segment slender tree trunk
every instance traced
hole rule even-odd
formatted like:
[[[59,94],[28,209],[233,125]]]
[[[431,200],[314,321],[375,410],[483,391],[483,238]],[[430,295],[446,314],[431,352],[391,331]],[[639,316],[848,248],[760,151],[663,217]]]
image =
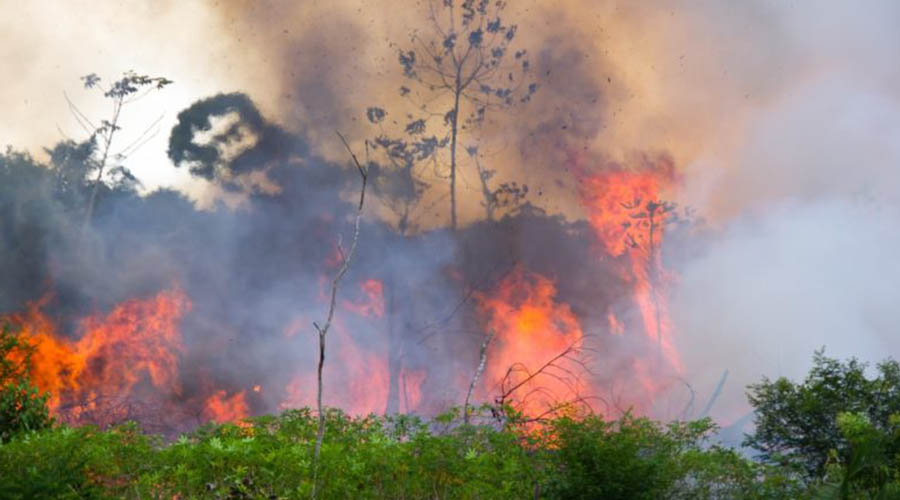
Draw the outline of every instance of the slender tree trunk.
[[[323,385],[323,370],[325,358],[325,337],[327,332],[323,330],[319,330],[319,356],[317,368],[317,401],[318,423],[316,440],[315,444],[314,455],[317,461],[320,454],[322,444],[324,436],[325,424],[325,416],[322,403]]]
[[[346,147],[359,171],[362,181],[359,201],[355,217],[353,239],[349,250],[345,256],[341,250],[343,258],[342,264],[332,281],[329,307],[327,317],[324,325],[320,327],[317,323],[313,323],[319,334],[319,359],[317,369],[317,409],[318,415],[316,439],[314,447],[313,464],[313,480],[312,499],[317,498],[318,490],[318,471],[319,459],[324,438],[326,418],[322,401],[323,387],[323,372],[325,356],[325,343],[327,333],[332,323],[336,306],[336,300],[339,284],[349,268],[357,248],[359,239],[361,221],[367,184],[367,171],[362,166],[342,135],[338,132],[336,133]]]
[[[650,225],[649,232],[648,265],[650,292],[652,302],[654,307],[656,334],[657,334],[658,352],[659,356],[662,357],[662,340],[661,317],[661,307],[658,296],[659,278],[659,271],[658,267],[661,263],[657,261],[657,248],[654,240],[655,234],[655,221],[654,219],[655,211],[651,210],[649,214],[649,219]]]
[[[486,361],[487,349],[495,334],[492,330],[489,335],[486,337],[481,346],[479,356],[479,363],[474,374],[467,392],[463,410],[463,416],[464,424],[469,424],[469,412],[470,398],[485,367]]]
[[[395,307],[395,290],[393,285],[388,291],[387,303],[388,339],[388,364],[389,384],[386,405],[386,414],[397,414],[400,410],[400,377],[402,366],[402,360],[399,354],[400,349],[398,347],[399,341],[395,323],[396,312]],[[391,283],[397,283],[399,280],[391,280]],[[407,413],[410,410],[406,408]]]
[[[105,140],[104,149],[101,159],[99,163],[97,176],[94,181],[85,214],[82,231],[85,231],[91,220],[96,201],[96,197],[101,183],[103,174],[107,163],[113,137],[117,129],[117,125],[124,99],[120,98],[115,102],[114,109],[113,118],[108,130]]]
[[[456,166],[458,123],[461,88],[461,68],[457,68],[456,81],[454,92],[454,96],[453,117],[451,125],[451,160],[450,183],[451,213],[451,229],[455,231],[457,228],[457,211],[456,188]]]

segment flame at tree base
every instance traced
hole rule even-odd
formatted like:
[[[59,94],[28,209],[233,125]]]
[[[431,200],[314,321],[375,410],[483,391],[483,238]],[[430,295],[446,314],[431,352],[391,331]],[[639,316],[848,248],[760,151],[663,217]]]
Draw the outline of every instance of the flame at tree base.
[[[479,293],[474,296],[482,314],[486,319],[486,329],[495,335],[487,357],[483,394],[495,397],[499,403],[510,404],[528,418],[540,418],[564,408],[587,406],[592,389],[587,381],[582,353],[584,334],[578,320],[568,304],[557,301],[555,283],[540,274],[525,272],[518,266],[503,280],[492,294]]]

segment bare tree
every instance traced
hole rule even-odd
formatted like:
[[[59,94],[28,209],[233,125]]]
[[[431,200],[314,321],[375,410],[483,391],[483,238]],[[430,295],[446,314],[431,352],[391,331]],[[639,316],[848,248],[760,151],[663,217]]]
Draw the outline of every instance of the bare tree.
[[[436,173],[449,178],[450,226],[455,230],[457,226],[458,147],[462,133],[476,136],[489,111],[505,108],[529,101],[537,89],[537,84],[528,81],[530,67],[526,51],[520,50],[510,55],[510,46],[517,32],[517,25],[505,25],[502,18],[507,3],[503,1],[475,0],[428,0],[429,31],[415,31],[411,36],[412,47],[399,52],[398,59],[406,78],[415,84],[413,88],[401,86],[398,93],[415,107],[416,111],[409,114],[404,130],[406,137],[388,138],[383,128],[374,145],[385,149],[392,164],[409,177],[415,178],[415,165],[431,160]],[[371,123],[382,124],[388,113],[380,107],[369,107],[366,114]],[[442,172],[438,152],[449,147],[449,171]],[[477,165],[479,178],[483,185],[491,178],[487,170]],[[477,149],[477,136],[469,150],[471,156]],[[440,123],[435,127],[430,124],[435,119]],[[439,131],[429,134],[435,128]]]
[[[66,96],[70,110],[78,123],[90,136],[90,142],[99,147],[91,162],[92,169],[96,172],[85,211],[83,226],[86,228],[92,218],[98,192],[105,173],[116,173],[133,180],[135,179],[128,170],[120,165],[109,169],[110,160],[121,161],[148,141],[154,134],[153,130],[158,125],[161,118],[151,123],[143,133],[116,153],[112,153],[112,147],[117,134],[122,128],[120,123],[124,107],[143,97],[152,90],[159,90],[173,82],[163,77],[151,77],[130,71],[107,87],[101,83],[101,78],[95,74],[90,74],[81,78],[86,89],[98,89],[112,104],[110,118],[101,120],[97,126]]]
[[[360,163],[345,139],[338,131],[337,134],[348,151],[359,172],[362,181],[359,200],[354,221],[354,229],[351,246],[348,251],[344,252],[339,241],[338,248],[342,259],[340,267],[332,280],[329,307],[326,319],[322,326],[315,322],[313,324],[318,333],[319,347],[319,356],[317,370],[317,408],[318,416],[316,440],[314,447],[313,465],[314,473],[313,498],[317,495],[318,466],[325,430],[326,419],[322,402],[323,386],[323,370],[325,358],[325,346],[326,336],[331,326],[335,311],[337,294],[340,282],[350,267],[358,245],[362,215],[368,178],[368,171]]]

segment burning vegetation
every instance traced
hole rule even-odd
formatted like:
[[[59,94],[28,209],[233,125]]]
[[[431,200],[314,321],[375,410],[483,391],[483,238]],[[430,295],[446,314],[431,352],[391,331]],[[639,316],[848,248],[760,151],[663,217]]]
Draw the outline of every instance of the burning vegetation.
[[[90,72],[63,95],[74,131],[56,127],[66,138],[33,155],[9,146],[0,156],[0,498],[76,495],[80,497],[213,498],[892,498],[900,496],[900,366],[889,359],[867,373],[865,364],[816,356],[804,382],[790,382],[815,341],[879,354],[894,345],[898,209],[896,98],[896,76],[882,67],[897,51],[853,52],[894,38],[878,19],[856,26],[854,17],[898,18],[894,9],[819,9],[835,18],[751,2],[726,8],[645,2],[436,0],[407,2],[370,21],[365,2],[191,2],[212,28],[187,31],[214,54],[218,44],[232,52],[214,63],[247,78],[243,84],[201,82],[189,64],[152,66],[185,73],[162,76],[125,71],[113,80]],[[185,12],[184,2],[151,2],[147,23],[186,46],[161,13]],[[837,18],[843,33],[866,36],[808,47]],[[182,176],[173,189],[141,184],[159,173]],[[755,458],[707,442],[712,438],[756,449]],[[700,203],[714,223],[701,220],[685,203]],[[765,373],[783,377],[734,390]],[[177,112],[140,123],[171,103]]]
[[[446,242],[451,235],[442,231],[404,238],[401,246],[393,247],[389,227],[372,224],[362,232],[370,237],[360,265],[336,305],[333,346],[325,371],[326,397],[352,414],[437,411],[460,401],[477,365],[477,346],[487,335],[484,370],[475,390],[476,399],[511,406],[529,418],[540,419],[563,412],[601,411],[618,414],[629,407],[651,412],[655,395],[670,386],[682,369],[667,311],[667,285],[676,276],[663,267],[663,241],[675,208],[660,197],[676,181],[672,164],[663,160],[634,170],[619,166],[580,170],[580,198],[589,217],[589,231],[524,208],[500,221],[458,230],[458,237],[467,251],[456,264],[451,259],[435,267],[407,272],[403,261],[371,271],[380,254],[426,252],[433,239]],[[108,425],[134,418],[153,428],[174,431],[206,421],[234,421],[253,414],[314,404],[316,387],[314,366],[279,362],[278,356],[240,363],[239,374],[223,365],[220,357],[234,355],[225,331],[245,340],[257,336],[265,349],[249,347],[243,354],[251,360],[263,351],[309,351],[309,316],[287,311],[265,319],[272,332],[259,331],[252,320],[243,332],[209,314],[217,309],[189,286],[176,285],[144,298],[126,298],[105,310],[67,319],[62,297],[50,291],[4,319],[36,346],[32,378],[40,390],[49,392],[52,412],[66,422]],[[468,245],[467,240],[494,232],[492,243],[511,244],[531,227],[538,231],[529,237],[553,237],[560,248],[581,254],[583,269],[552,253],[523,254],[509,264],[501,250]],[[301,271],[315,277],[317,270],[337,269],[344,255],[335,247]],[[327,282],[321,274],[306,293],[313,305],[327,303]],[[627,295],[615,297],[604,291],[603,281],[585,283],[585,273],[593,273]],[[259,198],[262,207],[280,198]],[[422,293],[429,282],[438,294]],[[313,216],[313,227],[329,220]],[[265,240],[264,234],[250,234],[250,240]],[[211,216],[198,211],[194,216],[208,221]],[[187,275],[188,268],[169,276]]]
[[[586,147],[576,150],[566,126],[540,135],[572,154],[564,176],[551,184],[575,183],[581,220],[545,211],[541,190],[511,177],[495,154],[496,134],[515,112],[528,112],[546,84],[550,99],[559,100],[560,86],[534,70],[551,63],[523,46],[504,2],[445,2],[428,10],[428,29],[413,32],[409,47],[397,48],[399,96],[357,110],[367,126],[352,146],[338,133],[354,163],[329,161],[319,131],[286,127],[267,118],[248,94],[235,92],[202,98],[180,111],[168,137],[168,160],[216,190],[228,203],[201,208],[173,190],[139,194],[139,180],[124,165],[134,145],[126,142],[125,119],[135,100],[166,94],[177,81],[129,72],[111,83],[92,73],[82,79],[85,89],[111,102],[114,114],[98,126],[71,100],[72,115],[91,134],[87,141],[58,143],[45,163],[11,150],[0,159],[4,185],[1,217],[18,244],[8,249],[1,268],[23,286],[0,293],[5,320],[35,347],[31,376],[38,388],[50,394],[50,410],[63,422],[109,425],[132,418],[155,430],[174,434],[209,420],[223,422],[300,406],[337,406],[354,415],[410,413],[433,415],[463,403],[495,405],[498,413],[510,408],[534,421],[597,411],[612,418],[630,410],[654,415],[657,397],[678,383],[684,372],[668,307],[669,289],[676,275],[664,266],[669,231],[685,231],[667,198],[679,184],[677,169],[669,157],[635,153],[636,161],[616,165]],[[574,67],[571,74],[584,86],[600,85]],[[357,173],[363,181],[358,205],[353,196]]]

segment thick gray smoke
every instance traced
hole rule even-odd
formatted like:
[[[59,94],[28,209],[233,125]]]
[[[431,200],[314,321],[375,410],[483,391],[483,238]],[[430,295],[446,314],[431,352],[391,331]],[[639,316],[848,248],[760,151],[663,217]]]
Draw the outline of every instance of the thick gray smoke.
[[[740,43],[777,54],[769,64],[756,64],[757,77],[766,89],[766,98],[732,110],[743,118],[739,138],[719,144],[713,134],[704,153],[688,169],[686,192],[713,219],[718,229],[704,250],[684,264],[672,307],[689,378],[701,393],[710,394],[726,369],[730,376],[711,414],[729,422],[748,412],[743,388],[763,376],[801,377],[810,366],[813,351],[824,346],[828,355],[842,358],[854,356],[873,362],[900,355],[896,306],[900,299],[898,253],[900,249],[900,89],[896,65],[888,63],[900,57],[900,38],[896,29],[897,3],[891,2],[790,4],[770,1],[762,17],[741,20],[722,13],[704,18],[705,23],[750,23],[740,32],[751,37]],[[748,70],[735,58],[736,71]]]

